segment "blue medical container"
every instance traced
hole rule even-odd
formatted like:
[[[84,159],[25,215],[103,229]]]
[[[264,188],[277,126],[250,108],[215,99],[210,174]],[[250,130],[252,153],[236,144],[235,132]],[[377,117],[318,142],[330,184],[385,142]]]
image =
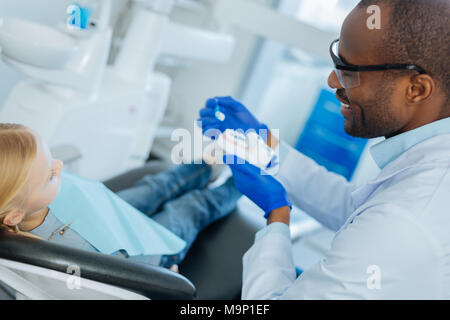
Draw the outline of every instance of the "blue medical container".
[[[296,149],[314,160],[319,164],[327,168],[328,170],[344,176],[347,180],[351,180],[363,152],[367,143],[367,139],[354,138],[347,134],[344,129],[345,120],[340,111],[341,107],[340,101],[336,98],[335,94],[327,90],[323,89],[320,94],[318,101],[304,129],[296,146]]]

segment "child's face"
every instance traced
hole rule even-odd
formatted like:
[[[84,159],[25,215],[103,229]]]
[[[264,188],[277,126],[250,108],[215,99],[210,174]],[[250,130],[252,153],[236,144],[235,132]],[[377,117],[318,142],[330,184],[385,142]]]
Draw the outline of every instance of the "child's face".
[[[38,134],[33,132],[37,145],[37,156],[31,171],[29,179],[25,188],[26,192],[27,192],[24,205],[26,211],[26,215],[30,215],[36,213],[50,205],[57,196],[60,190],[61,180],[61,172],[63,165],[61,161],[53,159],[47,144],[42,139]]]

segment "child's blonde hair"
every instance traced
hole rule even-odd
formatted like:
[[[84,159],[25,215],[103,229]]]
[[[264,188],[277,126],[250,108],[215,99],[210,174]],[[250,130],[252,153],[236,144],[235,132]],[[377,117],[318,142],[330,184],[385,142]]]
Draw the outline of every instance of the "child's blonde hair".
[[[25,126],[17,124],[4,124],[0,123],[0,226],[12,229],[3,224],[4,217],[13,209],[21,206],[24,200],[23,190],[31,171],[37,155],[37,145],[36,140],[32,132]],[[16,232],[20,231],[16,227]]]

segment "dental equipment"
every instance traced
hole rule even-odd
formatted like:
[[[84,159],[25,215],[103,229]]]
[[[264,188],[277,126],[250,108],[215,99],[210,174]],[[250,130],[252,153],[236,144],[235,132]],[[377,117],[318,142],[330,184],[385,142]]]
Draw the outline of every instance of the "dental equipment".
[[[241,159],[246,161],[262,170],[267,170],[276,161],[277,157],[275,153],[256,132],[250,132],[244,135],[244,134],[237,131],[228,129],[217,138],[216,145],[227,155],[236,156]]]
[[[50,145],[52,149],[62,146],[73,146],[80,151],[82,156],[74,173],[93,179],[103,180],[134,167],[144,164],[151,149],[156,132],[165,112],[171,89],[171,79],[165,75],[154,71],[156,60],[162,55],[207,61],[226,62],[234,51],[235,38],[228,33],[207,31],[175,23],[168,19],[173,7],[179,3],[174,0],[135,0],[132,13],[132,21],[113,66],[107,64],[111,48],[112,30],[110,23],[112,0],[81,0],[80,6],[93,8],[92,18],[94,23],[86,23],[86,29],[68,27],[66,22],[54,29],[23,20],[6,18],[0,24],[0,43],[3,61],[35,80],[22,81],[12,90],[0,113],[0,121],[21,123],[37,131]],[[318,51],[318,43],[329,34],[313,29],[294,19],[280,15],[276,11],[246,0],[218,0],[211,8],[211,17],[220,24],[221,30],[237,27],[311,51]],[[218,120],[225,119],[223,114],[217,113]],[[310,30],[315,36],[305,39]],[[270,27],[277,22],[280,28]],[[289,27],[296,32],[285,32]]]
[[[0,121],[4,122],[21,123],[38,132],[49,144],[52,151],[63,146],[71,146],[81,152],[81,158],[72,167],[77,169],[72,172],[95,180],[105,180],[146,162],[157,128],[166,108],[172,83],[168,76],[154,72],[150,67],[146,72],[146,81],[130,80],[124,79],[114,65],[107,65],[111,45],[112,31],[110,24],[111,0],[91,0],[82,2],[83,6],[94,8],[92,24],[88,22],[86,30],[67,25],[67,18],[63,19],[65,23],[53,28],[18,19],[4,18],[0,28],[0,44],[2,48],[2,57],[3,61],[34,79],[20,82],[11,92],[0,112]],[[95,7],[101,11],[96,13]]]

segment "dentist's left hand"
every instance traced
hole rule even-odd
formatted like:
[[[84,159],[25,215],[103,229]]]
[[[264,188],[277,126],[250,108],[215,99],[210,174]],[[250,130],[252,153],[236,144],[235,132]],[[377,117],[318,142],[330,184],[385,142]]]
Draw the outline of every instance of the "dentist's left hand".
[[[265,219],[275,210],[285,207],[293,208],[288,198],[286,191],[280,182],[270,175],[262,174],[261,170],[247,162],[243,163],[244,161],[235,157],[230,157],[224,156],[224,163],[228,164],[232,171],[235,185],[239,191],[245,195],[265,212]]]

